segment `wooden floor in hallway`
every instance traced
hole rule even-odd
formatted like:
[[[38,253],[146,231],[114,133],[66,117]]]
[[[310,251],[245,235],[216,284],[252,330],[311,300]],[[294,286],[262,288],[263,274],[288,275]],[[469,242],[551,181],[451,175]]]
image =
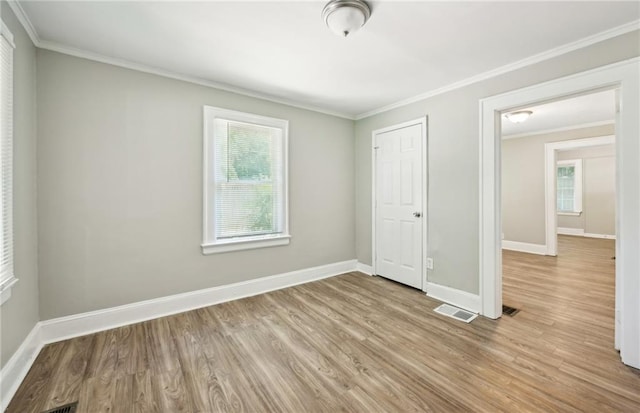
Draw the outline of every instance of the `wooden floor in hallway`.
[[[558,257],[547,257],[504,251],[504,301],[521,310],[518,314],[495,321],[479,317],[468,325],[432,312],[439,303],[420,292],[380,278],[354,273],[48,345],[44,348],[8,408],[9,413],[39,412],[79,400],[78,412],[360,412],[640,412],[640,372],[623,365],[613,347],[614,241],[560,236]]]

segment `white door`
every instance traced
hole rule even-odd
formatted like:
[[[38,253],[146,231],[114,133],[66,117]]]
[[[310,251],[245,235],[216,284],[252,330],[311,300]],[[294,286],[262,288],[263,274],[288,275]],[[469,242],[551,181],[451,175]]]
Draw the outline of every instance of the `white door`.
[[[375,226],[375,270],[376,274],[419,289],[423,287],[422,249],[423,245],[423,222],[426,218],[423,209],[423,135],[426,124],[422,122],[374,134],[375,172],[375,210],[374,214]]]

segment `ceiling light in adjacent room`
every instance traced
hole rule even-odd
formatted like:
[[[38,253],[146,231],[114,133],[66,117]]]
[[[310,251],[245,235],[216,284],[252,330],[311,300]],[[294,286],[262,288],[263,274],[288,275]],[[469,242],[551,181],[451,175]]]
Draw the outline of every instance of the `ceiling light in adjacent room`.
[[[525,121],[531,116],[533,112],[531,111],[526,110],[524,111],[518,111],[510,113],[508,113],[505,115],[511,122],[516,123],[521,123]]]
[[[322,12],[322,16],[327,26],[335,33],[345,37],[361,28],[369,18],[371,13],[369,6],[363,0],[331,0],[324,8]]]

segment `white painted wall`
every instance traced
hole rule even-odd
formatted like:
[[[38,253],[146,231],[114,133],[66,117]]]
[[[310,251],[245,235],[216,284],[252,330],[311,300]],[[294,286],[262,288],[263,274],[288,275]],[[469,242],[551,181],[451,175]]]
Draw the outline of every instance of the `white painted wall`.
[[[558,215],[558,227],[578,229],[588,234],[606,235],[615,236],[615,189],[616,185],[615,176],[616,165],[615,158],[615,145],[607,145],[590,148],[585,148],[580,150],[564,151],[558,151],[558,160],[564,160],[583,159],[583,212],[579,217]]]
[[[40,315],[43,320],[120,305],[353,259],[354,252],[354,165],[353,121],[296,108],[39,49],[37,58],[38,106],[38,201],[40,292]],[[289,120],[290,216],[291,245],[203,256],[201,252],[202,226],[202,157],[203,105],[211,105]]]
[[[596,127],[585,128],[512,139],[503,139],[502,144],[502,219],[504,239],[510,241],[541,245],[545,245],[545,143],[610,135],[614,135],[614,125],[604,125]]]
[[[478,103],[480,99],[638,56],[640,52],[640,35],[636,31],[512,72],[357,121],[356,130],[356,249],[358,262],[371,264],[371,131],[425,115],[429,117],[428,166],[428,256],[434,258],[434,269],[428,272],[428,281],[475,294],[479,293],[479,193],[478,176],[480,153],[478,126],[479,122]]]
[[[6,2],[2,1],[0,5],[0,12],[2,19],[14,36],[15,47],[14,52],[14,209],[14,268],[18,283],[13,286],[10,299],[0,306],[0,367],[4,367],[6,363],[38,321],[37,219],[36,214],[36,121],[36,49]]]

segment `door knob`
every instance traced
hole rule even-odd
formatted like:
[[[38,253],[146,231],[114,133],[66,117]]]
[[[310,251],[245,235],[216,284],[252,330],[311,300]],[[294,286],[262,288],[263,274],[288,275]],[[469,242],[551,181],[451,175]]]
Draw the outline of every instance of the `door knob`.
[[[415,212],[414,211],[413,216],[418,218],[421,217],[421,213],[419,212]]]

